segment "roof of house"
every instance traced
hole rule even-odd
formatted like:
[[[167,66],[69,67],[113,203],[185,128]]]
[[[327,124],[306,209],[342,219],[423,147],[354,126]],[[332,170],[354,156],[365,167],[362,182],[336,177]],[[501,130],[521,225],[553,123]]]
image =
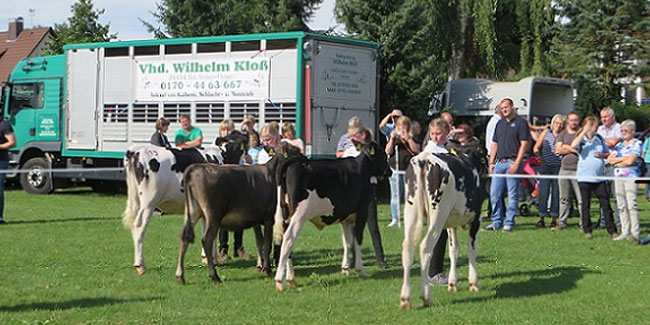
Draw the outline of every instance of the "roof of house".
[[[51,28],[47,27],[43,28],[24,29],[14,41],[7,41],[8,35],[8,31],[0,32],[0,82],[6,81],[18,62],[22,59],[29,56],[48,33],[51,33]]]

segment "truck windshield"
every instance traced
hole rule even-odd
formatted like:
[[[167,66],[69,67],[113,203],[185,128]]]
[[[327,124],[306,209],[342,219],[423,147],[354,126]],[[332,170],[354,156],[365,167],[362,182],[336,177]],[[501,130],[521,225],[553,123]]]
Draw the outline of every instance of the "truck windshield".
[[[10,114],[23,109],[36,109],[43,108],[44,100],[44,83],[21,83],[19,84],[13,84],[11,89],[10,104],[9,110]]]

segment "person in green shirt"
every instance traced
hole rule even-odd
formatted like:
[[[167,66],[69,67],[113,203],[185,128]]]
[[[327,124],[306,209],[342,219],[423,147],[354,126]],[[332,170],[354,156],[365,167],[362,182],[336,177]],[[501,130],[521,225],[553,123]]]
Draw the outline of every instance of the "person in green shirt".
[[[182,128],[178,130],[175,134],[175,143],[178,148],[184,149],[189,148],[200,147],[203,139],[202,132],[200,129],[191,125],[191,119],[189,115],[185,114],[180,116],[180,121]]]

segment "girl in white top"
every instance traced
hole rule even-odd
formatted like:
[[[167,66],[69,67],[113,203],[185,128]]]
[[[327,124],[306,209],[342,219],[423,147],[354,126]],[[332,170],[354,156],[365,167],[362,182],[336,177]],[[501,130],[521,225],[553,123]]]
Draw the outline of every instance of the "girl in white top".
[[[296,138],[296,133],[295,129],[294,124],[289,122],[285,122],[282,126],[282,137],[283,137],[282,141],[286,142],[294,146],[299,148],[301,153],[304,154],[304,145],[303,141],[299,138]]]
[[[264,164],[268,162],[272,158],[272,154],[267,151],[276,147],[280,140],[280,136],[277,128],[270,124],[266,124],[262,129],[260,133],[260,139],[264,148],[259,152],[258,159],[258,164]]]

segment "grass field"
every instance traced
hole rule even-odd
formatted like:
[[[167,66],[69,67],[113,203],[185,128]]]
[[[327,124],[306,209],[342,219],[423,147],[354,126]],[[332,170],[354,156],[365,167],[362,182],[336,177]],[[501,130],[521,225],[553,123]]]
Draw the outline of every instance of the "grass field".
[[[570,219],[570,230],[559,232],[534,228],[537,217],[518,218],[514,233],[479,232],[478,267],[481,290],[478,294],[467,291],[466,231],[459,231],[462,242],[459,293],[448,293],[445,287],[433,287],[434,308],[422,309],[416,288],[412,293],[415,311],[398,311],[402,274],[400,253],[403,234],[401,229],[385,227],[389,220],[389,206],[380,205],[380,224],[390,269],[377,269],[368,235],[364,243],[364,261],[369,278],[341,275],[339,270],[342,253],[340,227],[331,227],[319,232],[312,226],[306,226],[297,242],[293,256],[300,288],[280,293],[275,291],[273,280],[257,272],[253,261],[233,260],[226,262],[218,271],[224,282],[216,285],[209,280],[206,268],[200,265],[199,244],[191,245],[187,255],[186,286],[178,285],[174,277],[182,217],[174,215],[155,216],[150,224],[145,241],[145,256],[149,272],[139,277],[132,265],[132,243],[130,234],[120,223],[125,201],[124,195],[106,196],[79,189],[43,196],[29,195],[18,189],[6,191],[6,216],[10,223],[0,228],[0,270],[0,324],[68,324],[91,323],[107,324],[158,323],[172,324],[225,323],[229,324],[330,323],[416,324],[489,323],[573,324],[600,323],[640,324],[649,322],[648,299],[650,292],[650,246],[638,246],[628,242],[612,242],[603,230],[596,231],[591,241],[585,240],[577,228],[577,218]],[[650,203],[639,200],[643,236],[650,231]],[[246,231],[245,246],[252,252],[254,243],[252,231]],[[419,274],[413,267],[413,283],[417,289]]]

